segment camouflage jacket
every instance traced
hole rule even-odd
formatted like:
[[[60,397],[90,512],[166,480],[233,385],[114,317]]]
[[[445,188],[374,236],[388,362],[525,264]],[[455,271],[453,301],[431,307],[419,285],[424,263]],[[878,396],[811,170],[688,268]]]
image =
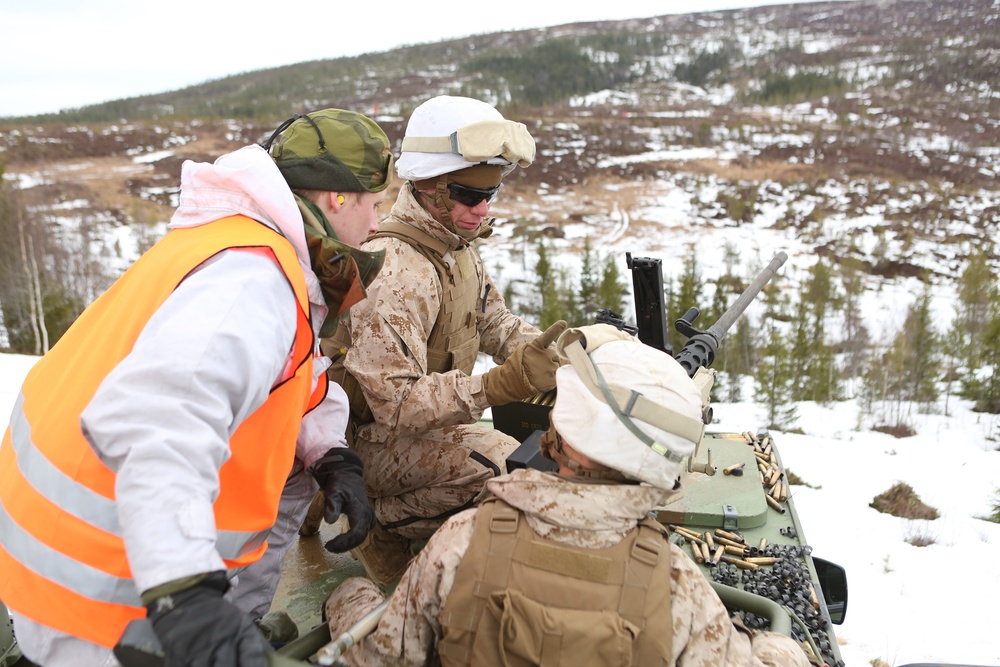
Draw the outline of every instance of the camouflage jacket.
[[[583,547],[600,548],[616,544],[644,517],[664,500],[664,493],[650,487],[579,482],[529,469],[487,481],[487,490],[524,513],[529,525],[544,538]],[[472,537],[476,510],[468,510],[453,517],[438,530],[411,565],[396,588],[377,629],[348,654],[352,664],[371,666],[427,664],[441,635],[439,616],[453,585],[456,571]],[[730,619],[728,612],[694,562],[676,546],[671,545],[673,637],[673,654],[665,664],[680,667],[755,667],[784,665],[808,667],[806,655],[792,639],[770,633],[749,634]],[[342,631],[382,601],[380,592],[366,579],[348,579],[334,592],[326,606],[332,631]]]
[[[380,441],[390,432],[419,433],[454,424],[475,423],[488,405],[483,394],[481,376],[470,376],[460,371],[427,374],[427,342],[441,307],[442,290],[438,273],[431,263],[407,242],[394,238],[375,238],[361,246],[366,250],[386,249],[384,267],[368,288],[368,298],[352,307],[349,322],[352,344],[344,363],[346,368],[358,381],[382,435],[370,431],[363,434],[366,439]],[[474,315],[480,338],[480,352],[490,355],[496,363],[502,363],[518,345],[538,335],[540,331],[510,312],[486,271],[479,253],[473,249],[475,272],[480,296]],[[456,248],[466,242],[434,220],[418,203],[408,187],[403,187],[392,209],[390,219],[410,225]]]

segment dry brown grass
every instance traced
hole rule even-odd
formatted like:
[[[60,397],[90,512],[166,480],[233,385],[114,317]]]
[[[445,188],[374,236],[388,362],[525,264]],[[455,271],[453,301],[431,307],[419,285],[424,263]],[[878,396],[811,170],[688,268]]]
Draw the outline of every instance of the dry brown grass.
[[[926,524],[913,522],[907,525],[904,534],[904,540],[908,543],[914,546],[921,547],[929,546],[936,543],[936,537]]]
[[[808,488],[817,489],[823,488],[820,486],[816,486],[808,483],[790,469],[786,469],[785,472],[788,483],[793,486],[804,486]]]
[[[796,182],[813,179],[820,175],[821,170],[811,165],[791,164],[786,161],[781,161],[761,159],[754,159],[734,162],[725,162],[698,160],[685,163],[689,170],[697,173],[714,175],[724,180],[761,182],[769,180],[785,183]]]
[[[939,517],[938,510],[922,502],[917,494],[908,484],[900,482],[874,498],[870,506],[880,512],[907,519],[933,520]]]
[[[916,430],[907,424],[903,423],[899,423],[894,425],[882,424],[873,426],[871,430],[891,435],[897,438],[911,437],[916,434]]]

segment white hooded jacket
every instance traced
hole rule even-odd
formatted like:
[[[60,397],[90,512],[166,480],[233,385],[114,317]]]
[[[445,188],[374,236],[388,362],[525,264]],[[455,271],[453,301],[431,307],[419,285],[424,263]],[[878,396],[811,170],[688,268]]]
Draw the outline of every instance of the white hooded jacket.
[[[149,321],[130,355],[110,373],[81,416],[86,434],[103,459],[118,472],[117,493],[120,519],[137,588],[141,591],[181,577],[225,568],[214,546],[215,533],[212,503],[218,492],[218,470],[229,456],[228,440],[241,422],[261,405],[286,370],[295,332],[295,296],[279,267],[271,259],[243,250],[228,250],[206,262],[185,279]],[[214,164],[184,163],[181,184],[181,202],[170,227],[192,227],[237,214],[247,215],[277,230],[294,244],[306,277],[315,331],[327,313],[318,281],[309,266],[302,221],[293,196],[270,157],[259,146],[250,146],[219,158]],[[325,405],[307,415],[297,445],[297,457],[308,466],[335,445],[344,445],[342,429],[335,440],[323,434],[337,431],[319,413],[344,408],[343,393],[334,385]],[[325,381],[324,368],[317,364],[313,374]],[[317,416],[327,429],[314,428]]]
[[[274,260],[251,249],[231,249],[214,256],[188,275],[147,322],[131,353],[107,376],[80,417],[85,434],[102,460],[117,473],[116,500],[127,553],[138,593],[185,576],[226,569],[216,549],[213,503],[219,492],[218,470],[230,456],[228,440],[241,422],[263,404],[272,388],[287,371],[296,328],[296,300],[289,283]],[[186,162],[182,168],[181,203],[170,224],[171,228],[199,226],[234,214],[244,214],[280,232],[293,243],[307,282],[315,333],[327,313],[317,278],[309,265],[302,220],[293,195],[269,155],[259,146],[250,146],[220,157],[214,164]],[[347,399],[338,385],[331,384],[327,399],[303,419],[296,448],[297,464],[309,466],[332,447],[346,446]],[[19,639],[29,655],[45,664],[59,664],[68,651],[79,651],[73,664],[93,664],[85,656],[108,651],[19,618]],[[314,378],[326,382],[324,364],[314,363]]]

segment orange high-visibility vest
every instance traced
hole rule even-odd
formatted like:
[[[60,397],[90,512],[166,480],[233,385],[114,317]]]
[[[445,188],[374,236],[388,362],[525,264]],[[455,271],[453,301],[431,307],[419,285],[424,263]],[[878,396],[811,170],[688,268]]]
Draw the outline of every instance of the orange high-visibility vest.
[[[226,249],[249,248],[270,254],[286,276],[298,301],[297,329],[292,351],[293,372],[273,389],[264,404],[239,425],[229,442],[231,456],[219,471],[220,492],[214,503],[218,551],[229,568],[245,566],[259,559],[267,547],[265,538],[276,517],[281,492],[294,458],[296,440],[303,415],[323,399],[327,383],[321,381],[314,392],[312,362],[315,349],[305,278],[292,245],[279,233],[245,216],[233,216],[194,228],[171,230],[83,313],[61,339],[28,373],[0,448],[0,597],[10,608],[39,623],[109,648],[118,641],[129,619],[146,616],[128,562],[115,508],[115,473],[101,462],[82,434],[79,417],[108,373],[128,354],[149,319],[182,280],[201,263]]]

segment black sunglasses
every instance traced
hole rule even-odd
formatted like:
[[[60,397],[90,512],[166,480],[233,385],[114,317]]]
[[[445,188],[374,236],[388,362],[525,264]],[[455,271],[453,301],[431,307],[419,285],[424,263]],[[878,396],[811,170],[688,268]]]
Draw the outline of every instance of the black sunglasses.
[[[502,183],[493,188],[483,189],[475,188],[452,182],[447,185],[451,199],[456,202],[472,208],[484,201],[490,204],[495,200],[502,187]]]

